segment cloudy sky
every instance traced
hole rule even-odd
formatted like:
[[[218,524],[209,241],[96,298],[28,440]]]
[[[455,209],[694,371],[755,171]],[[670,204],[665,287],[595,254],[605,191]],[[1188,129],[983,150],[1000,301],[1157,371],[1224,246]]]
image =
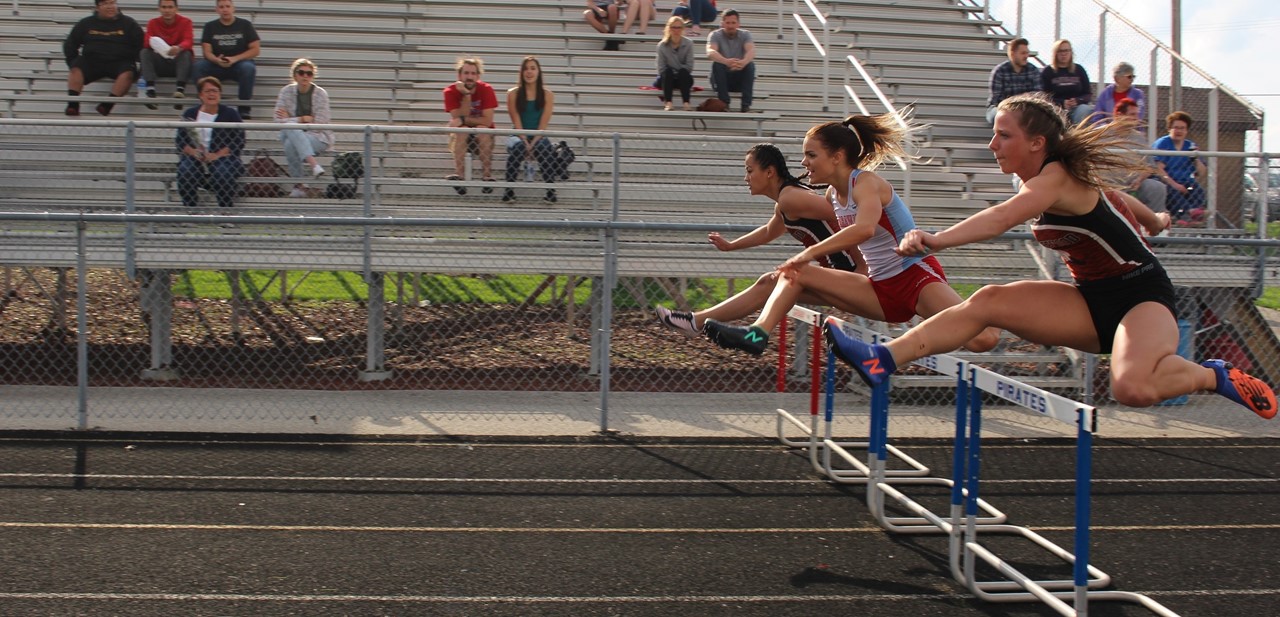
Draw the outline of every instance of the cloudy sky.
[[[1182,26],[1182,55],[1215,79],[1265,111],[1265,150],[1280,153],[1280,73],[1272,64],[1280,55],[1280,3],[1273,0],[1181,0]],[[1099,7],[1089,0],[1063,0],[1062,36],[1072,40],[1077,59],[1097,82]],[[1165,43],[1171,42],[1173,0],[1110,0],[1107,5]],[[1117,61],[1126,60],[1138,67],[1139,83],[1145,83],[1144,73],[1149,72],[1151,45],[1134,36],[1126,35],[1127,28],[1110,19],[1105,53],[1107,70]],[[1023,0],[1023,32],[1044,60],[1053,39],[1054,0]],[[991,5],[994,17],[1003,21],[1011,32],[1016,29],[1016,0],[994,0]],[[1184,69],[1184,84],[1201,86],[1206,82],[1188,74]]]

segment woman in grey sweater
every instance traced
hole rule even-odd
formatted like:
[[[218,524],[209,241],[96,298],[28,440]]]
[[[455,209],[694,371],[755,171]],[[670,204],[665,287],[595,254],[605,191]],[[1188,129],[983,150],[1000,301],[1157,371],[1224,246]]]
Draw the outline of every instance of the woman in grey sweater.
[[[290,124],[327,124],[331,121],[328,92],[313,83],[318,69],[313,61],[301,57],[292,64],[290,73],[294,81],[283,87],[278,96],[274,113],[275,122]],[[281,131],[280,138],[283,144],[290,174],[293,178],[318,177],[324,173],[324,169],[316,160],[315,156],[329,150],[334,145],[334,133],[329,130],[290,128]],[[294,197],[307,197],[308,192],[303,184],[298,183],[290,195]]]
[[[690,100],[693,81],[692,73],[694,65],[693,45],[691,41],[684,37],[684,20],[673,15],[665,25],[664,36],[657,46],[657,68],[660,77],[664,109],[668,111],[672,110],[673,89],[679,88],[683,101],[683,110],[691,111]]]

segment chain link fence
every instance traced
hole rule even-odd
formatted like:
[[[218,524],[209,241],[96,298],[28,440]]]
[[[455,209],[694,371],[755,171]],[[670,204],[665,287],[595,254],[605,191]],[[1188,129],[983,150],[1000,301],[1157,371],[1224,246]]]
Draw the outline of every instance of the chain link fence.
[[[754,139],[578,133],[546,134],[576,152],[567,177],[484,181],[481,160],[456,180],[445,129],[334,126],[340,146],[320,159],[331,170],[334,154],[357,152],[362,168],[358,178],[241,177],[236,181],[312,188],[340,182],[360,188],[349,198],[238,193],[233,208],[219,208],[214,195],[202,188],[199,207],[185,207],[176,193],[179,123],[0,123],[0,172],[10,188],[0,197],[0,251],[5,295],[0,305],[0,415],[9,428],[138,428],[181,431],[224,430],[229,421],[264,432],[455,431],[443,409],[510,433],[560,431],[567,416],[579,430],[643,428],[646,422],[714,423],[751,410],[773,411],[780,396],[796,409],[808,399],[811,339],[804,329],[775,337],[772,351],[757,359],[657,325],[651,307],[705,308],[747,287],[798,249],[786,239],[748,251],[721,253],[705,242],[708,230],[738,236],[767,221],[772,203],[746,194],[735,152],[745,152]],[[1275,337],[1252,301],[1277,278],[1276,241],[1200,229],[1153,240],[1183,293],[1189,356],[1222,356],[1280,383]],[[1054,257],[1015,234],[943,255],[949,277],[965,294],[984,284],[1032,278],[1065,278]],[[984,361],[995,370],[1076,396],[1105,400],[1105,370],[1090,373],[1087,358],[1010,339]],[[924,375],[904,375],[893,394],[901,404],[947,406],[947,390]],[[279,126],[244,124],[246,169],[256,151],[280,158]],[[921,226],[933,227],[955,215],[933,214],[923,194],[913,204]],[[836,379],[842,389],[860,389],[842,367]],[[506,169],[506,153],[498,151],[491,168]],[[779,144],[796,160],[797,142]]]

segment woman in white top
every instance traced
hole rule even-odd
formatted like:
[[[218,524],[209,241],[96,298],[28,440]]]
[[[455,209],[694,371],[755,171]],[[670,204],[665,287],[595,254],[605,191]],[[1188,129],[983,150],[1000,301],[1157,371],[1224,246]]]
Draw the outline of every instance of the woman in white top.
[[[314,84],[317,68],[315,63],[305,58],[298,58],[291,66],[292,82],[281,89],[276,102],[274,115],[276,123],[301,124],[327,124],[331,121],[329,98],[326,90]],[[324,173],[324,169],[316,160],[316,155],[327,151],[334,145],[334,133],[328,130],[303,130],[291,128],[280,132],[291,178],[303,178],[309,172],[311,176],[317,178]],[[299,182],[293,189],[291,197],[308,197],[306,187]]]

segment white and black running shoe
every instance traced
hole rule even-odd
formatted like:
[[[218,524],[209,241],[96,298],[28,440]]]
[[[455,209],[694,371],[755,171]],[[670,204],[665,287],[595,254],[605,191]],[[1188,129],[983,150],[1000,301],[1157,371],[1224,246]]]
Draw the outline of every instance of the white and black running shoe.
[[[680,331],[686,334],[686,336],[693,337],[700,334],[700,329],[695,327],[693,313],[685,311],[674,311],[665,307],[659,306],[654,308],[658,321],[664,325]]]

